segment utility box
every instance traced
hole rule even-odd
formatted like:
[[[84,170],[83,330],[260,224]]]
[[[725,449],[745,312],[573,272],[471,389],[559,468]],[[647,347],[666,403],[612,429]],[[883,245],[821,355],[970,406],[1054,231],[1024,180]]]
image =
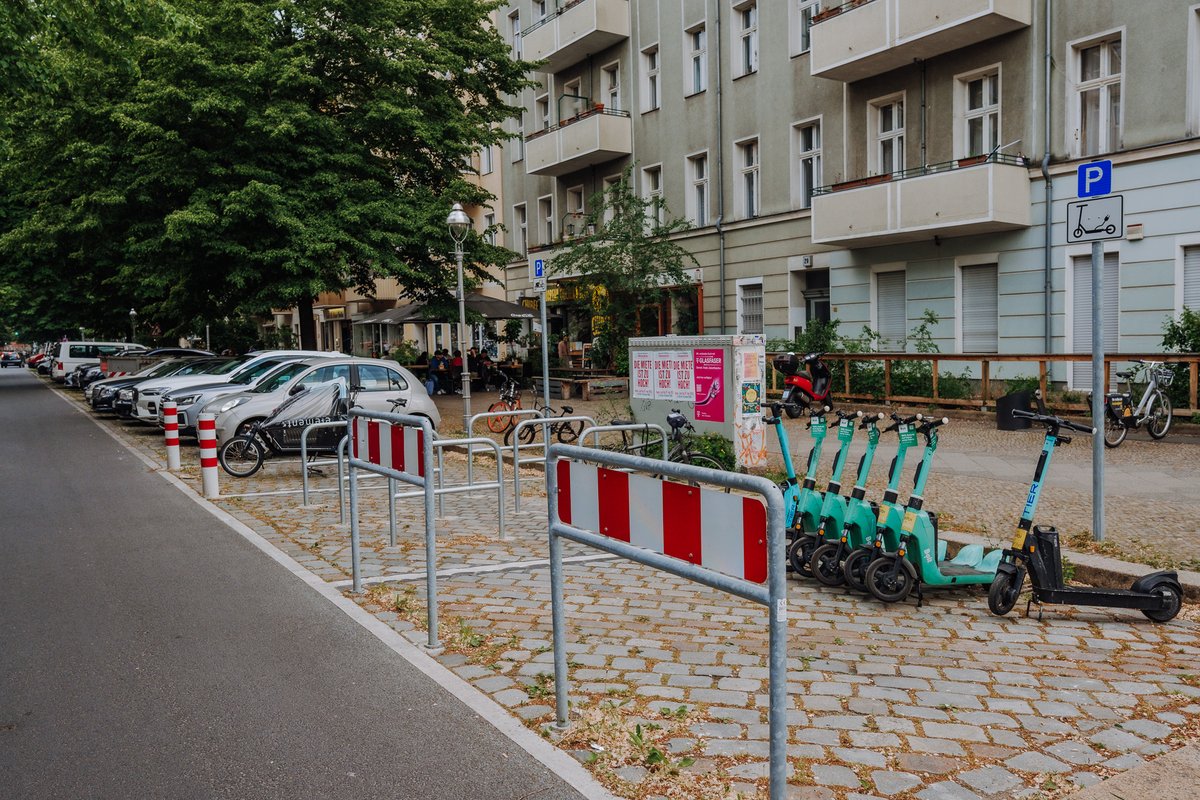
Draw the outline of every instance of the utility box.
[[[765,377],[765,339],[760,335],[665,336],[629,339],[630,403],[635,421],[643,423],[655,423],[667,428],[666,419],[672,409],[679,409],[695,426],[697,433],[717,433],[732,443],[739,468],[766,467],[765,425],[760,404],[764,397]]]

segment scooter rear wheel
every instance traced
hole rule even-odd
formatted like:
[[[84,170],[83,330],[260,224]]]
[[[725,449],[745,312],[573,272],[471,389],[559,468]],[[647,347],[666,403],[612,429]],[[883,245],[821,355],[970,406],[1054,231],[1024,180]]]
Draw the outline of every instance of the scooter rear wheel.
[[[841,548],[840,543],[832,542],[827,542],[815,550],[810,561],[810,568],[813,575],[824,585],[834,587],[844,584],[846,580],[839,557]]]
[[[881,602],[892,603],[903,601],[911,593],[914,583],[913,578],[896,557],[885,557],[874,561],[865,573],[865,581],[871,594]]]
[[[788,418],[795,419],[801,416],[805,411],[808,405],[805,397],[799,390],[792,388],[785,392],[783,399],[784,403],[784,410]]]
[[[1167,622],[1174,618],[1180,611],[1182,603],[1182,596],[1179,590],[1173,585],[1166,582],[1162,582],[1153,587],[1150,591],[1160,593],[1166,602],[1164,609],[1152,610],[1143,610],[1142,613],[1151,620],[1157,622]]]
[[[997,573],[992,582],[988,594],[988,607],[992,614],[999,616],[1004,616],[1012,610],[1020,596],[1023,581],[1019,584],[1014,580],[1014,576],[1008,573]]]
[[[812,578],[813,574],[811,566],[811,560],[815,542],[812,536],[801,534],[791,544],[788,555],[794,572],[806,578]]]
[[[852,551],[847,557],[842,566],[843,573],[846,585],[850,588],[865,594],[869,592],[865,579],[865,573],[872,561],[873,555],[872,551],[859,548]]]

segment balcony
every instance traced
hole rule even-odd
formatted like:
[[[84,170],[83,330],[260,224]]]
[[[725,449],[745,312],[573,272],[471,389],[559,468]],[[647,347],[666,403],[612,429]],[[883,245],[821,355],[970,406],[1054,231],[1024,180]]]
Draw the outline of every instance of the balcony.
[[[559,176],[593,165],[630,155],[632,151],[632,123],[628,112],[607,110],[600,104],[591,109],[548,129],[526,137],[525,154],[527,174]]]
[[[915,59],[926,59],[983,41],[1031,25],[1031,0],[851,0],[842,5],[829,8],[814,17],[810,66],[812,75],[847,82],[852,82],[911,64]]]
[[[628,38],[630,34],[629,0],[573,0],[521,33],[523,58],[532,61],[546,61],[545,71],[556,73],[586,58]]]
[[[936,235],[942,238],[1007,231],[1031,226],[1030,184],[1027,164],[1023,158],[995,154],[855,180],[815,189],[812,204],[812,241],[817,244],[863,247],[927,240]]]

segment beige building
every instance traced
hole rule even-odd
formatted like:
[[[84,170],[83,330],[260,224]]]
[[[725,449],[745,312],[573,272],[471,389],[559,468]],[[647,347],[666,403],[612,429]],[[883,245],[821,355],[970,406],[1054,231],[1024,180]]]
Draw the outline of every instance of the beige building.
[[[1075,351],[1091,347],[1089,246],[1068,244],[1068,226],[1095,221],[1066,219],[1079,165],[1102,157],[1114,162],[1113,191],[1124,194],[1126,235],[1106,243],[1106,332],[1114,350],[1157,349],[1163,320],[1187,304],[1200,308],[1200,5],[1193,0],[1118,3],[1105,0],[851,0],[511,0],[498,16],[515,55],[545,63],[519,102],[525,111],[502,155],[504,244],[522,255],[507,271],[510,300],[530,294],[527,273],[534,258],[553,262],[555,248],[575,232],[591,198],[631,163],[640,193],[665,197],[673,215],[689,217],[695,228],[679,239],[699,260],[704,332],[761,332],[788,339],[813,319],[840,318],[844,334],[869,325],[897,350],[927,308],[940,318],[933,335],[943,352]]]

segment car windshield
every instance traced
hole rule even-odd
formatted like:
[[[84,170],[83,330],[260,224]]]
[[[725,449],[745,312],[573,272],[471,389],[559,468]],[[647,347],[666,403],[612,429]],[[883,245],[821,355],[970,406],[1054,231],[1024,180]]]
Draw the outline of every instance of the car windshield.
[[[223,375],[232,373],[247,360],[245,357],[237,357],[220,361],[215,368],[204,370],[204,374],[214,374]]]
[[[188,363],[177,359],[174,359],[153,364],[135,374],[139,377],[160,377],[173,374]]]
[[[229,382],[235,384],[248,385],[252,383],[260,377],[286,361],[282,359],[265,359],[250,366],[246,366],[236,372]]]
[[[309,368],[310,365],[300,362],[292,362],[278,367],[276,371],[268,375],[256,386],[251,391],[257,393],[269,393],[279,389],[297,375]]]
[[[224,365],[225,361],[217,359],[195,359],[185,364],[177,371],[174,374],[178,376],[184,376],[202,374],[211,374],[216,369]]]

